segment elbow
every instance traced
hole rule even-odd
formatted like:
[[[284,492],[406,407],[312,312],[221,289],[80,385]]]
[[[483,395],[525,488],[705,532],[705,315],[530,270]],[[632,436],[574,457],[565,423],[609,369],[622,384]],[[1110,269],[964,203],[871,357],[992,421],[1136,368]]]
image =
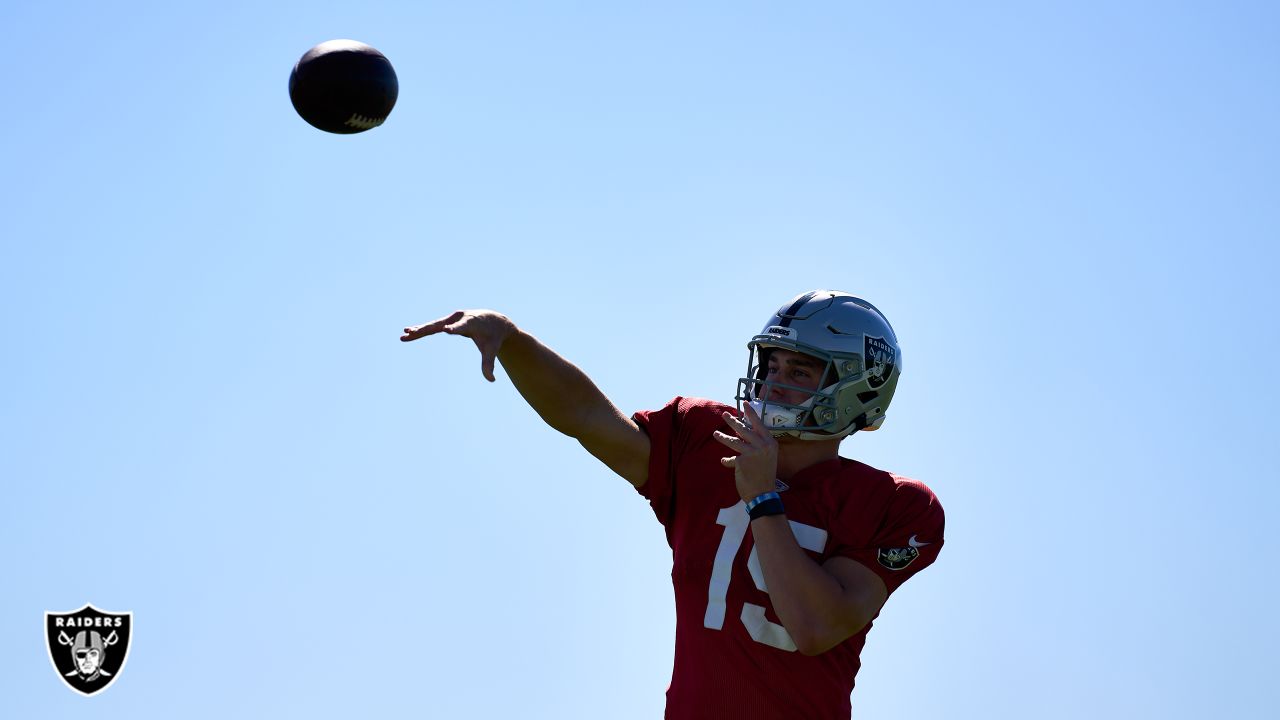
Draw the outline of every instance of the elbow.
[[[814,644],[804,643],[806,644],[796,643],[797,650],[802,655],[809,657],[814,657],[820,655],[830,649],[830,647],[824,647],[820,644]]]
[[[835,638],[834,633],[823,631],[817,628],[802,628],[791,634],[793,643],[800,654],[811,657],[824,653],[839,644],[845,638]]]
[[[798,652],[809,657],[820,655],[832,649],[863,629],[867,623],[863,622],[854,627],[847,625],[840,626],[832,625],[819,628],[815,627],[805,628],[791,635]]]
[[[836,639],[815,637],[811,637],[802,640],[798,638],[794,639],[797,651],[804,656],[812,657],[820,655],[828,651],[841,643],[845,638]]]
[[[538,411],[544,422],[553,429],[564,435],[581,441],[592,427],[592,419],[588,408],[576,406],[562,408],[557,412],[549,412]]]

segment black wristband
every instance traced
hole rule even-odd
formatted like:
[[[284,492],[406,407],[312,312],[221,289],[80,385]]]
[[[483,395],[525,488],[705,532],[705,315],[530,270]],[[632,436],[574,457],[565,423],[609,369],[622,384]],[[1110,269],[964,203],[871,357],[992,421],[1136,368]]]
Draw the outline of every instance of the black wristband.
[[[751,508],[748,513],[751,520],[757,519],[763,517],[785,514],[785,510],[781,498],[772,498],[759,503]]]

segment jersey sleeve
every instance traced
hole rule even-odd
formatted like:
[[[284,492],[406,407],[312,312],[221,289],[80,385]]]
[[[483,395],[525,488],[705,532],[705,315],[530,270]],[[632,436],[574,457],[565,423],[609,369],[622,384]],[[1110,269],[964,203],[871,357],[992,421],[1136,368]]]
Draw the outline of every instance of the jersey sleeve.
[[[668,524],[674,507],[673,469],[684,444],[680,435],[681,397],[676,397],[659,410],[635,412],[633,419],[649,437],[650,443],[648,476],[646,482],[637,488],[638,492],[648,500],[657,518],[664,526]]]
[[[851,558],[872,570],[884,581],[890,595],[909,578],[935,561],[944,543],[945,519],[943,509],[934,493],[918,481],[898,477],[873,533],[859,537],[856,533],[837,537],[832,554]],[[839,523],[843,527],[849,527],[865,517],[866,508],[849,507],[842,513],[847,521]]]

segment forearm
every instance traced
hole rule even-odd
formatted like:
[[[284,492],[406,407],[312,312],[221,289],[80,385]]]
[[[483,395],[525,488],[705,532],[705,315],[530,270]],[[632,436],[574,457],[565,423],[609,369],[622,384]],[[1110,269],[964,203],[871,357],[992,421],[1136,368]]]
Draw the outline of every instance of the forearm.
[[[847,621],[840,612],[844,590],[839,581],[805,553],[798,543],[785,515],[775,515],[752,520],[751,527],[756,549],[773,608],[799,650],[806,655],[818,654],[831,648],[859,629],[847,627]]]
[[[571,437],[579,437],[596,412],[613,408],[610,401],[581,370],[530,335],[518,329],[504,340],[497,356],[517,390],[537,413],[553,428]]]

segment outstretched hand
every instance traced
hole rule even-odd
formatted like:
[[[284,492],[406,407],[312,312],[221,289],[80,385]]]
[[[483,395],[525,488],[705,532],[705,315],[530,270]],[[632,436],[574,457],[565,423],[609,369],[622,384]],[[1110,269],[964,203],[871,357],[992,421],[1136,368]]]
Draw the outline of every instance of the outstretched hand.
[[[448,316],[426,324],[404,328],[404,334],[399,338],[404,343],[442,332],[471,338],[481,354],[482,373],[489,382],[495,382],[494,370],[496,357],[504,341],[518,330],[513,322],[502,314],[489,310],[459,310]]]
[[[728,412],[721,415],[737,437],[717,430],[712,434],[715,439],[737,454],[721,458],[721,465],[734,468],[736,485],[741,498],[749,500],[761,494],[775,490],[778,459],[778,444],[776,439],[764,429],[764,423],[750,405],[745,404],[743,418],[739,418]]]

